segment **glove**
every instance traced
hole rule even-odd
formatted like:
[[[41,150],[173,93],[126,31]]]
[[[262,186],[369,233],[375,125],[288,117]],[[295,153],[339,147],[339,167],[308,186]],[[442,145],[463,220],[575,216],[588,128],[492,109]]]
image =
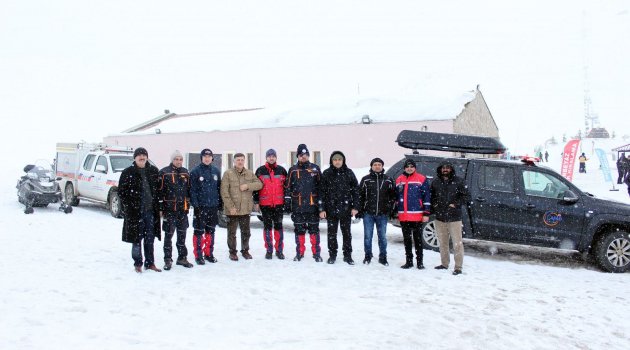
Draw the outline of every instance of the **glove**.
[[[398,217],[398,211],[396,206],[393,206],[390,212],[390,216],[389,214],[390,219],[397,219]]]

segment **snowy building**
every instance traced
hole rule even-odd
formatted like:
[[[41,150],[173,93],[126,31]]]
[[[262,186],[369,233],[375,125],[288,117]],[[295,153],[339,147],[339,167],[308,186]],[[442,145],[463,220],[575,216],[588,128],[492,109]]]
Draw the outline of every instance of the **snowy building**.
[[[185,156],[185,164],[190,168],[199,163],[199,152],[204,148],[210,148],[215,154],[215,164],[225,170],[231,166],[232,156],[238,152],[246,154],[248,168],[254,169],[265,162],[265,150],[273,148],[277,151],[279,163],[285,165],[294,164],[297,146],[302,143],[308,146],[312,161],[323,167],[328,167],[328,158],[333,151],[339,150],[345,153],[350,168],[366,168],[373,157],[382,157],[387,168],[397,161],[408,151],[398,146],[395,141],[399,131],[407,129],[495,137],[499,137],[498,128],[478,86],[475,90],[457,94],[415,95],[410,98],[373,98],[346,100],[324,105],[284,110],[256,108],[184,114],[171,113],[168,109],[164,114],[121,132],[104,138],[105,144],[147,148],[151,159],[159,166],[167,166],[171,152],[178,148]]]

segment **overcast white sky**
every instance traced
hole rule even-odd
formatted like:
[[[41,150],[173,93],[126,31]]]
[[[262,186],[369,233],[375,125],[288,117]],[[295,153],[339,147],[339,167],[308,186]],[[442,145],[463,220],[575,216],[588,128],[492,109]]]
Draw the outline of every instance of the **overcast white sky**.
[[[480,87],[499,126],[503,142],[514,151],[528,150],[553,135],[561,139],[563,131],[573,135],[583,126],[584,62],[589,66],[591,98],[602,125],[620,135],[630,134],[630,1],[622,1],[462,1],[155,1],[29,1],[1,0],[0,7],[0,104],[6,124],[2,129],[3,148],[18,144],[21,159],[52,157],[56,141],[98,140],[110,133],[114,133],[161,114],[165,108],[179,114],[228,108],[268,107],[343,96],[355,96],[370,97],[418,86],[433,85],[461,92]]]

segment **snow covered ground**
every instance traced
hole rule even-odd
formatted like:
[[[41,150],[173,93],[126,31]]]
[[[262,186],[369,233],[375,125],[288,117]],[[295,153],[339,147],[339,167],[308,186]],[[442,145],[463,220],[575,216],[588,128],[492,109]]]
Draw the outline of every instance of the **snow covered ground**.
[[[0,263],[0,349],[183,349],[187,348],[360,349],[440,348],[445,349],[626,349],[630,343],[630,327],[627,320],[630,284],[630,274],[609,274],[600,272],[577,257],[575,253],[499,246],[494,255],[496,244],[467,242],[463,276],[452,276],[450,271],[439,271],[431,268],[439,263],[439,253],[425,251],[426,270],[401,270],[404,256],[400,229],[390,226],[388,242],[390,266],[363,265],[362,224],[352,225],[356,265],[316,263],[309,255],[301,262],[292,262],[295,247],[290,220],[285,220],[287,260],[265,260],[262,239],[262,225],[254,218],[252,228],[252,261],[229,262],[225,229],[218,229],[216,251],[219,262],[187,269],[177,266],[170,271],[134,273],[129,245],[120,241],[122,220],[112,218],[106,210],[97,206],[83,203],[69,216],[57,211],[55,205],[25,216],[16,199],[14,185],[19,174],[8,174],[0,191],[0,246],[4,249]],[[592,193],[630,203],[625,186],[618,192],[609,192],[610,184],[604,184],[593,157],[587,174],[575,174],[575,183]],[[162,266],[162,243],[156,241],[156,261]],[[321,225],[322,251],[326,251],[325,225]],[[552,155],[550,166],[558,167]],[[186,243],[191,247],[191,230]]]

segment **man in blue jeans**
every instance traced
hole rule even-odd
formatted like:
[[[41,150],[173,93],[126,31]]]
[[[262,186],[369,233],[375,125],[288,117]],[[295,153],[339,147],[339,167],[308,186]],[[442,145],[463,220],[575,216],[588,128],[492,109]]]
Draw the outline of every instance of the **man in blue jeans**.
[[[386,231],[389,215],[396,200],[396,189],[394,180],[385,174],[383,160],[379,158],[374,158],[370,164],[371,168],[369,174],[363,177],[359,185],[359,204],[364,225],[364,243],[365,257],[363,261],[364,264],[370,264],[372,257],[372,242],[374,226],[376,224],[379,248],[379,263],[388,266]]]

